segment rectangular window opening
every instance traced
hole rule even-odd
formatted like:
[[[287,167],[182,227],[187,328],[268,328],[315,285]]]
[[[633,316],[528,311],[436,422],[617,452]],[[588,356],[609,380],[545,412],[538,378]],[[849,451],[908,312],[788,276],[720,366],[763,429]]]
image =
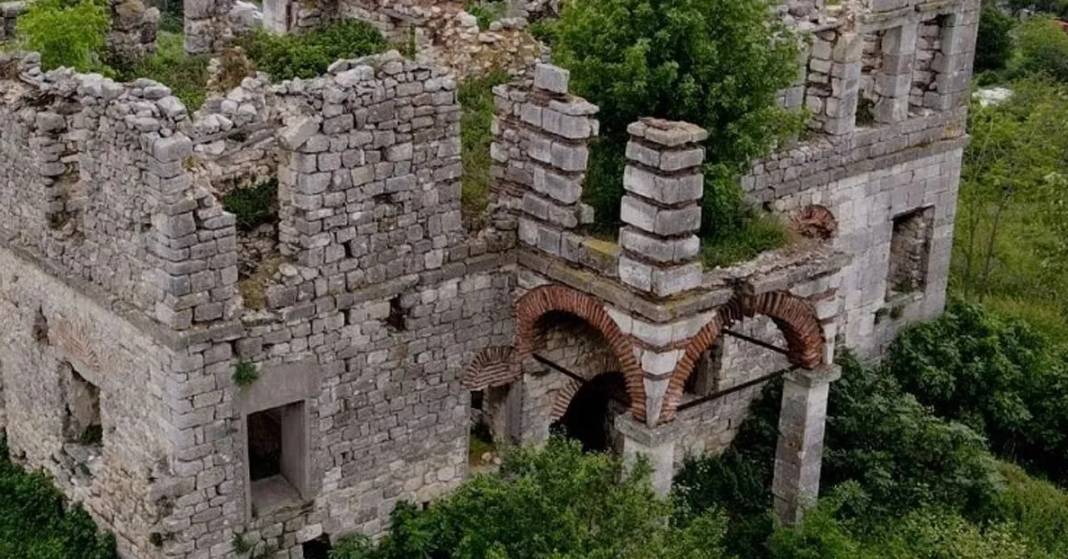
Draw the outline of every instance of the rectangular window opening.
[[[235,216],[238,245],[238,287],[246,308],[252,310],[264,310],[267,306],[266,291],[283,261],[280,249],[279,234],[279,202],[277,177],[254,182],[249,179],[232,180],[223,187],[224,195],[220,198],[224,209]]]
[[[924,208],[898,216],[893,219],[887,282],[887,299],[889,299],[923,290],[926,286],[926,278],[928,269],[934,212],[933,208]]]
[[[389,314],[386,320],[386,325],[395,331],[407,331],[406,313],[402,305],[400,295],[395,295],[390,301],[390,305]]]
[[[253,515],[260,515],[288,504],[299,503],[306,489],[306,478],[307,458],[304,411],[303,401],[249,414],[246,419],[247,441],[247,456]]]
[[[881,99],[880,91],[878,87],[878,79],[884,65],[883,48],[883,41],[886,31],[878,31],[865,34],[863,39],[862,66],[855,120],[856,127],[870,127],[876,123],[876,107]]]

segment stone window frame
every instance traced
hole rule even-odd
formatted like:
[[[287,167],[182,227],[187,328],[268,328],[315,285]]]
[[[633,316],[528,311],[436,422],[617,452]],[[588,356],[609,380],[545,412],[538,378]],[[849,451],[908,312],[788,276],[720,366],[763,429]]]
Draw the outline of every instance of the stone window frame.
[[[298,451],[303,456],[298,480],[286,478],[300,496],[299,502],[284,503],[281,507],[298,506],[313,500],[317,495],[321,472],[316,459],[317,441],[313,431],[317,422],[316,404],[320,391],[321,367],[314,361],[301,362],[261,367],[259,378],[251,385],[240,389],[234,394],[238,423],[234,445],[240,479],[243,489],[245,518],[249,521],[270,514],[274,509],[254,515],[251,474],[248,456],[248,417],[254,413],[300,404],[301,436],[297,441]]]
[[[887,268],[884,301],[888,303],[893,303],[916,298],[926,291],[929,281],[931,258],[934,242],[933,238],[935,209],[933,205],[912,208],[892,215],[889,223],[890,227],[890,239],[887,245]],[[895,230],[901,220],[921,219],[927,222],[925,231],[924,248],[925,252],[922,263],[922,281],[907,292],[896,289],[891,280],[893,253],[893,247],[895,236]]]
[[[960,64],[961,58],[961,53],[955,51],[954,45],[959,42],[959,37],[956,33],[964,32],[967,26],[959,25],[963,14],[959,13],[960,5],[956,3],[947,6],[941,6],[937,9],[919,10],[916,14],[916,32],[915,43],[919,41],[919,29],[924,23],[933,19],[944,18],[939,30],[944,69],[940,70],[934,82],[935,86],[933,98],[925,93],[921,106],[911,105],[911,89],[915,75],[909,78],[909,108],[910,113],[917,108],[927,113],[936,113],[952,109],[956,104],[954,95],[946,91],[950,72],[946,71]],[[914,45],[913,52],[918,51]],[[969,80],[972,75],[969,71]]]
[[[859,31],[861,41],[870,34],[883,33],[880,43],[880,66],[873,76],[873,87],[882,92],[880,101],[872,106],[872,124],[862,125],[857,122],[860,116],[861,103],[865,101],[864,88],[858,86],[854,123],[856,129],[871,128],[903,121],[909,117],[909,105],[913,74],[913,69],[919,18],[912,14],[905,17],[876,22],[866,22]],[[864,81],[863,62],[863,53],[858,63],[862,66],[858,73],[860,81]]]

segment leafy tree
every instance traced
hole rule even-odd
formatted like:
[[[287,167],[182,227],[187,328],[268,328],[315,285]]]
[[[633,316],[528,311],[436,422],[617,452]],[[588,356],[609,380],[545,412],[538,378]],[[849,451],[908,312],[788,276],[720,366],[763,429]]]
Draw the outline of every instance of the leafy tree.
[[[110,26],[110,18],[105,4],[98,0],[80,0],[74,3],[63,0],[34,0],[18,19],[16,34],[23,48],[40,53],[43,66],[48,69],[64,66],[83,71],[101,70],[103,66],[102,60],[106,42],[106,35]]]
[[[98,531],[90,516],[80,507],[72,504],[53,486],[49,477],[41,472],[27,473],[10,461],[5,439],[0,438],[0,507],[0,557],[26,559],[116,559],[114,537]]]
[[[997,7],[989,3],[984,5],[981,13],[975,59],[975,68],[977,72],[1002,70],[1006,67],[1013,52],[1013,40],[1011,34],[1016,24],[1015,19]]]
[[[1053,14],[1063,17],[1068,17],[1068,0],[1007,0],[1006,5],[1015,13],[1019,13],[1024,11],[1039,12]]]
[[[578,443],[553,439],[544,450],[520,449],[507,456],[499,475],[477,476],[451,495],[420,512],[410,505],[399,506],[393,514],[391,532],[378,547],[361,538],[344,540],[334,552],[334,559],[488,558],[497,559],[645,559],[715,559],[723,557],[720,540],[725,529],[722,517],[712,512],[695,517],[685,527],[665,524],[664,519],[670,515],[670,504],[653,495],[646,466],[625,474],[618,458],[602,454],[584,455]]]
[[[612,225],[618,220],[626,126],[641,117],[654,116],[696,123],[708,129],[704,232],[709,235],[736,226],[748,218],[735,178],[746,169],[748,163],[799,128],[801,118],[782,109],[776,103],[777,93],[791,83],[797,74],[797,41],[772,14],[768,0],[591,0],[567,3],[554,30],[554,61],[571,70],[573,90],[600,106],[604,140],[595,145],[585,192],[604,224]]]
[[[1068,357],[1051,345],[1047,339],[1020,321],[1003,320],[974,305],[953,304],[943,318],[916,327],[903,334],[891,348],[889,363],[893,375],[924,404],[932,407],[939,415],[961,421],[987,437],[996,452],[1066,482],[1065,466],[1068,462]]]
[[[1019,26],[1017,40],[1020,52],[1020,69],[1028,73],[1045,75],[1062,82],[1068,82],[1068,32],[1054,19],[1046,17],[1033,17]]]

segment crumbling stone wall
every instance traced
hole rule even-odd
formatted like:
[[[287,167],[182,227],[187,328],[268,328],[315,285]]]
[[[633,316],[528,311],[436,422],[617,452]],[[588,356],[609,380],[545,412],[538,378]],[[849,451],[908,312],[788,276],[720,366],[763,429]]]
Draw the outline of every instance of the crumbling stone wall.
[[[15,36],[17,18],[25,9],[25,2],[17,1],[11,2],[0,2],[0,42],[13,40]]]

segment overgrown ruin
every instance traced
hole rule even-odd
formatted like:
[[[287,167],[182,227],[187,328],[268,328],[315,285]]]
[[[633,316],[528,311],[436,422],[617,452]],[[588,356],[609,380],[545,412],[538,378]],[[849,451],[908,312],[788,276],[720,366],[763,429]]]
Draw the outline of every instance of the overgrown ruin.
[[[61,489],[116,534],[124,558],[236,558],[235,537],[288,558],[312,556],[346,533],[381,534],[398,501],[425,503],[453,489],[469,475],[472,416],[495,444],[538,444],[559,428],[593,447],[651,459],[657,490],[668,491],[672,473],[687,454],[725,450],[763,384],[785,377],[773,492],[778,516],[793,523],[817,496],[828,388],[837,376],[835,348],[876,357],[904,325],[939,315],[944,308],[979,0],[868,0],[824,7],[822,0],[790,0],[781,11],[807,37],[804,72],[781,101],[811,111],[810,133],[755,164],[742,183],[749,197],[796,224],[798,241],[735,267],[705,270],[698,254],[704,129],[650,117],[631,124],[618,243],[590,236],[591,209],[581,201],[590,143],[598,134],[597,107],[569,93],[567,71],[536,60],[514,83],[496,88],[492,216],[481,231],[466,231],[461,219],[459,108],[454,73],[394,52],[335,63],[323,77],[272,84],[255,76],[191,114],[169,89],[147,79],[124,83],[62,69],[44,73],[35,54],[0,59],[0,190],[0,423],[17,462],[52,473]],[[332,18],[356,17],[432,35],[418,2],[349,1],[269,3],[265,20],[282,32]],[[188,46],[209,51],[227,40],[227,2],[186,1]],[[549,2],[517,2],[516,15],[552,8]]]

